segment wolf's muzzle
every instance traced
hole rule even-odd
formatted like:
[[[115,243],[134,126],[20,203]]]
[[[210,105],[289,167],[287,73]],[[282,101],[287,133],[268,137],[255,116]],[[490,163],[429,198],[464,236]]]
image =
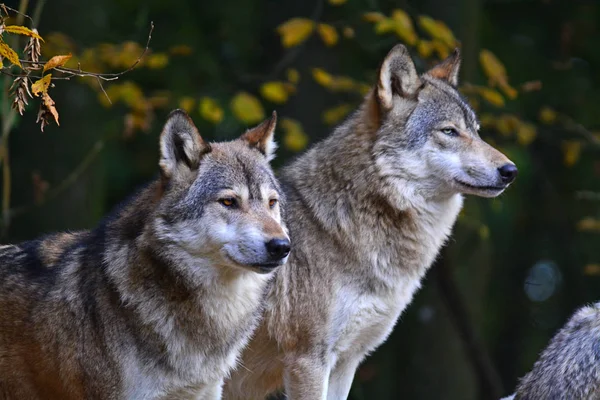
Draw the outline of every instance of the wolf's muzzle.
[[[286,257],[289,253],[291,248],[289,239],[273,239],[266,243],[266,248],[268,253],[271,260],[277,261],[282,259]]]
[[[500,175],[501,179],[504,184],[509,184],[513,182],[517,176],[518,174],[518,170],[515,164],[509,163],[498,168],[498,171]]]

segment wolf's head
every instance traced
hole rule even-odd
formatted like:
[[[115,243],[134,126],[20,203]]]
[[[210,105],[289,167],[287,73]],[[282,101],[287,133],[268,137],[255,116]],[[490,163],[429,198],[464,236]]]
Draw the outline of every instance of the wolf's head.
[[[406,48],[402,45],[397,45],[387,55],[380,68],[378,82],[373,93],[373,111],[379,127],[375,147],[375,154],[379,168],[385,177],[409,181],[414,190],[423,194],[458,193],[472,194],[485,197],[495,197],[505,190],[517,175],[517,168],[506,156],[483,141],[478,134],[479,126],[475,113],[459,93],[457,88],[460,59],[458,50],[441,63],[420,76],[416,72],[415,66]]]
[[[284,263],[290,250],[290,242],[281,216],[283,199],[279,186],[269,165],[275,149],[273,138],[276,122],[276,114],[269,120],[246,132],[238,139],[230,142],[210,143],[204,142],[192,121],[184,111],[177,110],[171,113],[163,129],[160,139],[162,186],[163,190],[154,227],[156,237],[182,250],[193,258],[208,260],[216,265],[267,272]]]

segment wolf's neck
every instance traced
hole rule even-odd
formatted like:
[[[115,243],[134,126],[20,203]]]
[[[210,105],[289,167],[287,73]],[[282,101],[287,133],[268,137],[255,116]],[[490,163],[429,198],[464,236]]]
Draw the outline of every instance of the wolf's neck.
[[[364,109],[361,109],[358,114],[337,128],[331,136],[316,145],[285,170],[282,180],[292,186],[302,198],[303,202],[310,207],[317,218],[328,230],[337,231],[361,222],[361,218],[368,214],[379,217],[397,218],[404,214],[430,215],[434,218],[448,214],[453,215],[452,224],[462,204],[461,196],[454,194],[429,192],[415,185],[413,177],[400,171],[393,176],[386,176],[377,164],[373,151],[375,132],[362,122]]]
[[[361,130],[360,114],[339,127],[330,137],[318,144],[285,170],[284,181],[290,187],[291,207],[309,208],[298,213],[309,212],[322,228],[351,250],[356,249],[369,249],[370,254],[356,255],[361,258],[372,257],[369,263],[381,265],[378,270],[393,268],[400,263],[404,271],[410,270],[421,276],[430,265],[451,231],[462,205],[462,197],[457,194],[442,194],[434,195],[413,189],[410,176],[383,177],[372,152],[374,132]],[[299,215],[294,209],[293,215]],[[292,201],[299,198],[300,202]]]

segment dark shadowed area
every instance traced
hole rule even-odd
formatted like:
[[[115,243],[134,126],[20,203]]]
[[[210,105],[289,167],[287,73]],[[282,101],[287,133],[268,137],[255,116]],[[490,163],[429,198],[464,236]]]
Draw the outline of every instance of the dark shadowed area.
[[[280,145],[274,164],[276,169],[328,134],[358,104],[375,79],[378,65],[394,43],[406,43],[421,72],[459,46],[463,55],[460,88],[479,115],[482,138],[503,152],[519,166],[519,178],[497,199],[467,198],[451,239],[387,342],[361,365],[355,379],[350,399],[495,399],[512,392],[519,378],[529,371],[542,348],[578,307],[600,299],[600,3],[593,1],[551,0],[226,0],[216,1],[154,0],[36,1],[6,2],[14,9],[27,5],[27,13],[38,20],[42,58],[72,54],[65,67],[106,74],[127,70],[143,53],[153,21],[154,27],[148,49],[136,68],[111,81],[92,77],[53,80],[46,93],[54,100],[60,127],[51,119],[42,133],[36,121],[41,97],[30,99],[23,115],[10,115],[8,90],[20,69],[3,59],[1,125],[3,243],[31,239],[49,232],[90,228],[120,202],[158,174],[158,137],[167,114],[174,108],[186,108],[206,141],[233,139],[277,110],[279,120],[276,137]],[[24,59],[27,36],[1,35]],[[18,21],[14,14],[6,24],[32,26],[29,20]],[[54,69],[53,78],[69,75]]]

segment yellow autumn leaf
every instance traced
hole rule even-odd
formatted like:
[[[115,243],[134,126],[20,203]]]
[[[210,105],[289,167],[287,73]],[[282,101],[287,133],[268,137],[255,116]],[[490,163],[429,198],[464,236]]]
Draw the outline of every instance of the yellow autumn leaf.
[[[202,117],[206,120],[214,124],[218,124],[222,121],[224,114],[223,110],[215,100],[209,97],[203,97],[199,103],[199,111]]]
[[[327,110],[323,112],[322,117],[323,122],[329,125],[333,125],[339,122],[349,114],[353,110],[353,106],[349,104],[342,104],[337,106],[336,106]]]
[[[489,50],[483,49],[480,53],[480,63],[483,69],[484,73],[487,77],[489,81],[489,84],[493,86],[497,84],[501,85],[503,84],[507,84],[508,80],[505,66],[501,63],[499,59]]]
[[[5,32],[32,37],[34,37],[42,41],[44,41],[44,39],[38,34],[37,30],[30,30],[30,29],[23,26],[14,25],[4,26],[4,32]]]
[[[288,99],[288,92],[286,89],[284,82],[273,81],[271,82],[267,82],[260,86],[260,92],[262,97],[274,103],[281,104],[285,103]]]
[[[0,56],[0,69],[2,69],[4,67],[3,64],[2,58]]]
[[[503,107],[505,103],[503,96],[497,91],[493,89],[485,87],[480,87],[478,91],[480,95],[484,100],[493,105],[497,107]]]
[[[509,99],[513,100],[517,97],[518,91],[505,81],[499,83],[500,88]]]
[[[148,56],[145,61],[145,64],[148,68],[153,69],[161,69],[165,67],[168,63],[169,61],[167,54],[163,53],[156,53]]]
[[[337,43],[339,38],[338,34],[336,30],[333,26],[326,24],[318,24],[317,30],[321,38],[325,45],[329,47],[333,46]]]
[[[283,118],[280,124],[281,128],[284,130],[284,134],[283,141],[284,147],[292,151],[297,152],[303,150],[307,146],[309,139],[299,122],[295,120],[287,118]]]
[[[48,70],[55,68],[60,67],[64,65],[71,59],[72,55],[68,54],[69,55],[58,55],[53,57],[44,65],[43,72],[45,72]]]
[[[439,40],[436,39],[432,41],[432,46],[434,50],[438,55],[439,59],[444,59],[448,57],[450,53],[450,51],[449,47]]]
[[[366,22],[376,23],[384,19],[386,19],[385,15],[379,12],[368,12],[362,15],[363,20],[368,21]]]
[[[527,146],[535,140],[537,133],[535,125],[525,122],[521,122],[518,127],[516,132],[517,136],[517,140],[519,144],[523,146]]]
[[[253,124],[259,122],[265,118],[265,113],[261,103],[256,97],[246,92],[240,92],[233,97],[230,105],[233,113],[236,118],[241,121],[248,124]]]
[[[4,42],[3,42],[0,37],[0,57],[3,57],[7,59],[13,64],[18,66],[21,67],[21,65],[19,59],[18,54],[13,50]]]
[[[589,276],[599,276],[600,274],[600,264],[586,264],[584,268],[583,274]]]
[[[596,219],[592,217],[585,217],[577,223],[577,230],[581,231],[590,232],[600,231],[600,220]]]
[[[354,28],[347,26],[343,28],[342,33],[344,37],[350,39],[350,38],[354,38],[355,34]]]
[[[555,122],[557,118],[557,114],[554,110],[549,107],[544,107],[540,110],[539,115],[539,119],[542,123],[547,125],[551,124]]]
[[[176,45],[169,48],[169,53],[172,55],[185,56],[190,55],[193,51],[193,50],[190,46],[186,45]]]
[[[429,58],[432,54],[434,50],[433,43],[430,41],[424,40],[420,40],[417,44],[417,51],[421,57],[425,58]]]
[[[289,68],[286,72],[287,78],[288,81],[293,84],[298,84],[300,79],[300,76],[298,70],[293,68]]]
[[[565,166],[570,167],[576,164],[579,159],[582,145],[579,141],[572,140],[570,141],[566,141],[562,143],[563,155],[563,161]]]
[[[382,35],[386,33],[393,32],[394,32],[396,27],[396,23],[391,19],[389,18],[385,18],[376,22],[374,29],[375,33],[378,35]]]
[[[130,107],[134,108],[139,107],[143,109],[145,104],[145,100],[143,92],[141,88],[135,83],[131,81],[126,81],[117,86],[117,91],[119,92],[119,96],[120,100]]]
[[[329,85],[329,89],[340,92],[341,91],[345,91],[347,92],[355,90],[357,86],[356,82],[352,79],[348,77],[342,76],[333,77],[331,84]]]
[[[326,87],[330,86],[333,80],[333,77],[328,73],[322,69],[318,68],[313,68],[312,70],[312,74],[315,81],[322,86]]]
[[[194,107],[195,103],[195,99],[189,96],[183,96],[179,101],[179,108],[183,109],[184,110],[189,114],[191,112]]]
[[[346,3],[347,0],[328,0],[329,4],[334,5],[341,5],[345,3]]]
[[[314,29],[314,23],[312,20],[304,18],[293,18],[276,27],[276,31],[280,34],[282,46],[286,48],[297,46],[306,40],[312,33]]]
[[[419,16],[419,24],[422,29],[431,37],[440,41],[449,48],[453,48],[456,46],[457,42],[452,32],[445,23],[427,16]]]
[[[418,39],[411,19],[407,13],[399,9],[397,9],[392,12],[391,18],[394,23],[394,29],[398,37],[402,40],[407,44],[413,46],[416,44]]]
[[[46,93],[51,82],[52,74],[47,74],[47,75],[31,84],[31,91],[33,95],[38,96],[41,94]]]

